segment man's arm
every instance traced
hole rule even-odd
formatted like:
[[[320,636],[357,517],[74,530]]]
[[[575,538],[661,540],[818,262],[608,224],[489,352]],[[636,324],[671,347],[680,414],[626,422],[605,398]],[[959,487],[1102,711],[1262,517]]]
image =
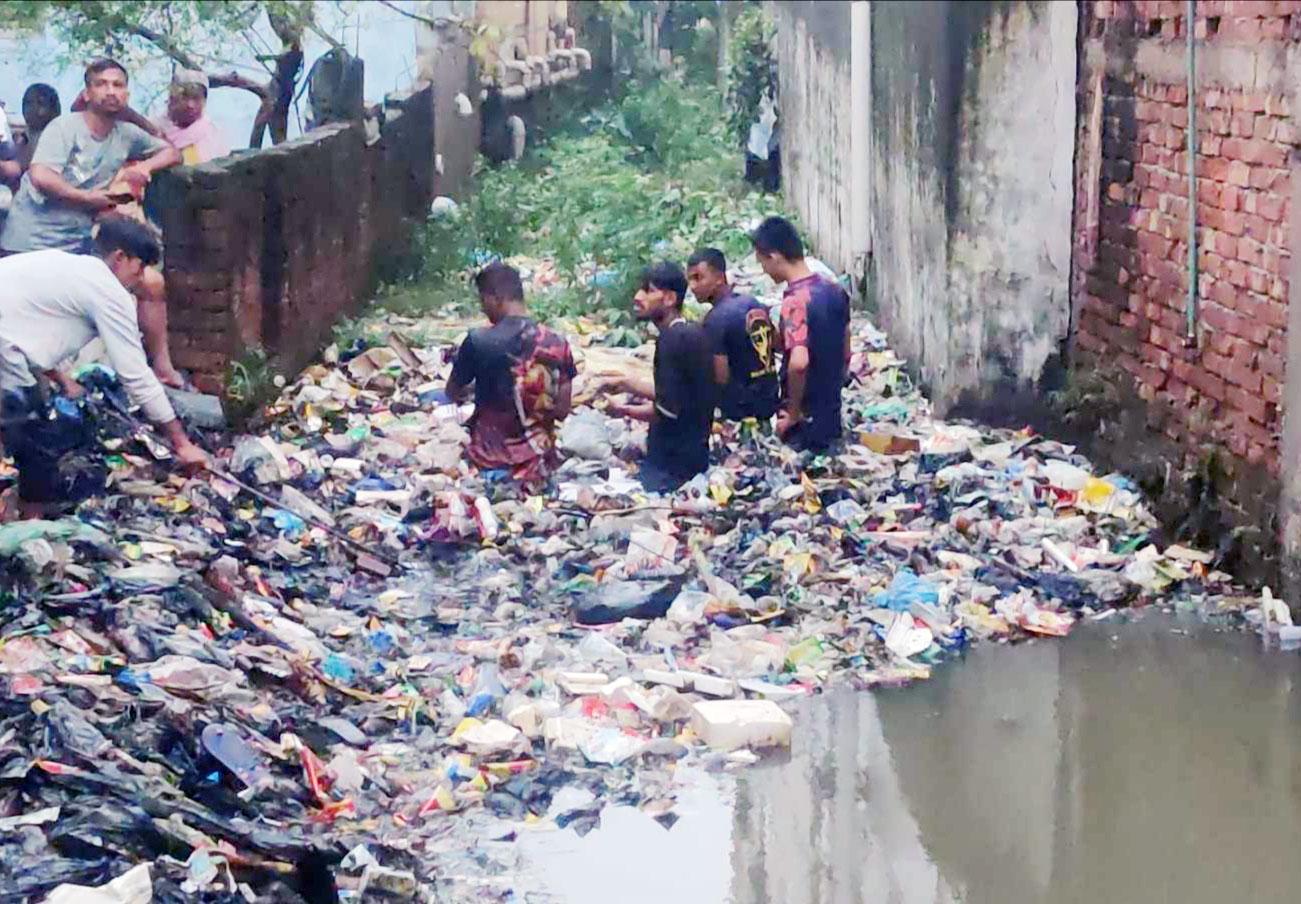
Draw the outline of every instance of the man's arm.
[[[803,418],[803,403],[806,389],[809,364],[809,354],[806,346],[797,346],[790,352],[787,367],[787,389],[785,409],[789,417],[796,422]]]
[[[715,382],[720,386],[724,386],[729,382],[730,376],[730,369],[727,354],[715,354],[713,357],[713,370]]]
[[[151,179],[154,173],[180,164],[182,159],[180,152],[173,146],[169,143],[148,157],[130,164],[125,171],[134,171],[139,173],[143,176],[146,183]]]
[[[4,184],[16,186],[21,177],[23,171],[21,163],[17,160],[0,160],[0,184]]]
[[[67,204],[84,208],[96,212],[116,206],[105,190],[85,190],[74,187],[66,181],[58,171],[48,165],[33,163],[29,171],[29,175],[32,185],[45,196],[55,198]]]
[[[607,408],[607,413],[616,417],[621,416],[648,423],[654,419],[655,413],[655,407],[654,402],[647,400],[630,403],[611,403]]]
[[[556,421],[565,419],[572,411],[572,379],[567,376],[563,376],[557,388],[557,394],[555,416]]]
[[[119,121],[133,124],[156,138],[163,139],[163,134],[157,125],[128,105],[117,117]],[[84,90],[79,93],[72,103],[69,112],[83,112],[87,106]]]
[[[653,399],[655,395],[655,388],[653,380],[634,376],[616,375],[606,375],[598,378],[598,385],[612,392],[621,392],[629,394],[641,399]]]
[[[777,428],[779,435],[784,435],[804,418],[803,404],[805,396],[809,363],[808,295],[798,295],[785,298],[782,305],[780,330],[786,367],[782,408],[778,415]]]
[[[475,358],[473,344],[473,332],[466,336],[458,350],[454,362],[453,369],[446,386],[446,393],[453,402],[459,405],[468,400],[475,377]]]
[[[107,356],[133,403],[139,406],[147,419],[155,424],[173,450],[179,463],[188,469],[205,467],[208,462],[207,455],[189,439],[175,413],[162,385],[149,366],[141,343],[134,298],[115,282],[103,285],[93,307],[96,330],[104,343]]]

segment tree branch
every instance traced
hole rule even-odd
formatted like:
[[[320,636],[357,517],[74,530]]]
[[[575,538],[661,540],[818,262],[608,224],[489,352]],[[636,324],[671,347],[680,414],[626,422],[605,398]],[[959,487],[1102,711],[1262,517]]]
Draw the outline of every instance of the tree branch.
[[[198,64],[196,60],[177,45],[168,37],[141,24],[128,22],[118,17],[117,22],[124,29],[152,43],[174,60],[187,68],[201,71],[203,67]]]
[[[210,87],[234,87],[249,91],[264,99],[270,96],[270,85],[257,82],[250,78],[233,71],[223,74],[212,74],[208,75]]]
[[[403,16],[440,30],[450,24],[459,24],[458,19],[443,17],[434,19],[405,10],[389,0],[377,0],[380,4]]]
[[[123,28],[152,43],[174,60],[190,70],[203,71],[204,67],[195,59],[164,35],[138,23],[129,23],[119,19]],[[264,99],[269,96],[269,86],[255,81],[232,70],[225,74],[213,74],[209,76],[210,87],[235,87],[249,91]]]

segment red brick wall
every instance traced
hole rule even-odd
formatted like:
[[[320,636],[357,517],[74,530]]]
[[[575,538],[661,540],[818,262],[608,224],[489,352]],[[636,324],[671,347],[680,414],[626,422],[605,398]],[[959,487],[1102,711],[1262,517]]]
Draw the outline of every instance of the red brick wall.
[[[1211,446],[1278,476],[1288,291],[1290,207],[1290,154],[1299,139],[1280,51],[1301,39],[1301,2],[1206,0],[1197,4],[1198,55],[1197,128],[1198,315],[1195,344],[1186,344],[1188,177],[1184,2],[1098,2],[1082,4],[1075,246],[1073,264],[1075,367],[1125,381],[1160,414],[1150,421],[1165,437],[1193,453]]]
[[[433,196],[434,141],[432,92],[429,88],[390,99],[379,141],[369,146],[359,124],[331,124],[280,146],[197,167],[182,167],[160,176],[153,189],[163,231],[172,353],[177,366],[192,371],[200,388],[216,392],[223,387],[230,363],[251,347],[262,347],[283,370],[294,370],[306,363],[327,342],[334,324],[364,304],[379,275],[397,265],[407,249],[412,226],[424,219]]]

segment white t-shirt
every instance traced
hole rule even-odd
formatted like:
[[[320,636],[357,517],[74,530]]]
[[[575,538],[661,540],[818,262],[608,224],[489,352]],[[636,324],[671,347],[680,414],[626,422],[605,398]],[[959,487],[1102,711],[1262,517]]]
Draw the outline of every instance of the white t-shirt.
[[[8,390],[31,386],[36,382],[33,370],[52,370],[97,336],[103,340],[108,358],[131,399],[153,423],[163,423],[176,417],[162,385],[149,367],[140,337],[135,300],[99,257],[74,254],[58,250],[44,250],[14,255],[0,259],[0,389]]]

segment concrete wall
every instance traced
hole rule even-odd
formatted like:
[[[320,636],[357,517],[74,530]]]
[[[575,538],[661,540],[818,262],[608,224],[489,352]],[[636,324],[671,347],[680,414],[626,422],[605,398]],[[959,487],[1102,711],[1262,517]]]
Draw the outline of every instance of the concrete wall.
[[[840,270],[852,270],[855,254],[849,210],[855,201],[850,192],[851,149],[855,124],[851,104],[851,3],[846,0],[824,0],[815,4],[802,1],[774,3],[780,83],[778,116],[782,134],[783,194],[788,205],[799,218],[819,258]]]
[[[419,78],[433,86],[435,145],[439,170],[435,175],[435,194],[465,200],[471,190],[474,167],[477,160],[481,125],[479,114],[479,80],[476,63],[469,50],[471,36],[459,26],[441,28],[421,27],[417,35]],[[472,103],[472,114],[468,117],[459,116],[455,101],[457,94],[464,94]]]
[[[1046,2],[923,2],[879,0],[870,4],[785,2],[773,4],[778,27],[784,191],[821,258],[845,271],[857,272],[858,257],[868,251],[868,297],[897,348],[912,362],[941,412],[956,407],[1009,416],[1008,401],[1018,393],[1029,400],[1046,373],[1053,371],[1068,331],[1076,18],[1074,4]],[[858,29],[855,19],[870,8],[866,29]]]
[[[1069,276],[1076,19],[1074,4],[1045,2],[880,2],[872,4],[871,42],[872,170],[872,289],[881,322],[902,354],[913,362],[939,410],[980,408],[989,416],[1009,415],[1010,400],[1018,394],[1029,397],[1054,363],[1070,325]]]
[[[389,96],[387,120],[377,142],[367,146],[361,124],[332,124],[269,150],[242,153],[201,166],[177,168],[159,175],[151,189],[151,204],[161,211],[172,350],[176,366],[193,371],[196,384],[206,391],[221,392],[231,362],[253,347],[262,347],[281,369],[293,371],[307,362],[327,341],[336,320],[362,306],[379,278],[402,266],[413,225],[423,221],[433,196],[434,127],[432,90],[426,87],[411,94]]]

